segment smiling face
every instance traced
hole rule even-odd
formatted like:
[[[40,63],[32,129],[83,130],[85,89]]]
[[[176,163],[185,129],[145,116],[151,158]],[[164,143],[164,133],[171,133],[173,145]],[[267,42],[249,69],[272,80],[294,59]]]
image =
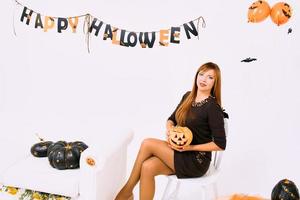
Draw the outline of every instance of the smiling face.
[[[175,126],[170,132],[169,139],[169,143],[173,146],[177,148],[178,148],[189,145],[191,143],[193,136],[191,131],[187,127]]]
[[[209,69],[205,71],[200,71],[197,76],[197,87],[199,92],[207,93],[210,94],[213,87],[214,87],[216,74],[214,70],[213,69]]]

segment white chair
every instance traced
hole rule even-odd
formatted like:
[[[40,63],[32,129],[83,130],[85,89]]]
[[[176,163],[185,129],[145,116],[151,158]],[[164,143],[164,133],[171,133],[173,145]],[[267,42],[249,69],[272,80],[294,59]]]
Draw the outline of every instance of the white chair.
[[[126,172],[127,148],[133,137],[133,132],[129,130],[122,130],[124,131],[105,133],[114,135],[115,140],[113,142],[101,141],[94,141],[94,143],[86,143],[90,146],[81,154],[80,163],[80,169],[68,170],[58,170],[51,167],[47,159],[48,158],[39,158],[33,157],[30,153],[22,159],[17,160],[14,164],[4,171],[0,173],[0,183],[3,185],[43,192],[71,197],[72,200],[112,200],[125,182]],[[88,164],[87,159],[91,157],[95,165]],[[104,130],[101,134],[105,134]]]
[[[164,191],[162,198],[162,200],[179,200],[178,195],[179,197],[180,188],[182,184],[195,185],[199,188],[199,192],[201,192],[201,200],[206,200],[208,199],[207,192],[208,187],[211,186],[213,190],[214,199],[216,199],[218,195],[217,185],[216,182],[218,177],[220,173],[220,165],[222,158],[223,151],[215,151],[213,152],[212,153],[212,161],[209,168],[207,172],[204,176],[197,178],[191,178],[179,179],[174,175],[167,176],[168,180],[167,185]],[[228,123],[226,118],[224,118],[225,133],[227,137],[228,129]],[[175,187],[171,187],[175,184]]]

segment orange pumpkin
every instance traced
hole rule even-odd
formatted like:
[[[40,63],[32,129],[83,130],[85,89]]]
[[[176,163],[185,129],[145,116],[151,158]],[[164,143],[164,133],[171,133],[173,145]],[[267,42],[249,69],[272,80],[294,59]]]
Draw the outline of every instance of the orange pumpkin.
[[[273,22],[279,26],[285,23],[289,20],[292,15],[292,10],[289,4],[283,2],[279,2],[272,7],[271,12],[271,18]]]
[[[270,13],[271,8],[270,8],[269,4],[266,1],[260,0],[253,3],[252,4],[249,8],[248,11],[248,22],[257,23],[262,21],[266,19]]]
[[[192,142],[193,136],[193,135],[190,129],[186,127],[176,126],[170,132],[169,138],[168,139],[170,144],[175,147],[177,148],[181,148],[185,146],[187,146]]]
[[[91,166],[94,166],[96,162],[95,161],[92,157],[88,157],[87,159],[86,157],[86,163]]]

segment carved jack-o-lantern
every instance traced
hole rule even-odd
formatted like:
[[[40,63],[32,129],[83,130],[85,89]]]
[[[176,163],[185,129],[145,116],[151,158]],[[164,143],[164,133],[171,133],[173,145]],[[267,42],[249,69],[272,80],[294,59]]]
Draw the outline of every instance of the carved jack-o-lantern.
[[[169,138],[169,143],[173,146],[177,148],[181,148],[185,146],[188,146],[192,141],[193,135],[190,129],[186,127],[176,126],[170,132]]]
[[[274,23],[278,25],[278,26],[283,24],[287,22],[292,15],[292,10],[289,4],[283,2],[279,2],[272,7],[271,12],[271,18]]]
[[[270,9],[271,10],[269,5],[266,1],[260,0],[255,2],[249,7],[248,12],[248,22],[257,23],[262,21],[266,19],[270,13]]]

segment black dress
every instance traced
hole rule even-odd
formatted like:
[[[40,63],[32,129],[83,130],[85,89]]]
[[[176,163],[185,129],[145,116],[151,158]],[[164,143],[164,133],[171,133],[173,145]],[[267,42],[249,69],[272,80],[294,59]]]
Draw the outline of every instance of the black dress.
[[[222,108],[220,107],[215,98],[210,96],[206,99],[198,103],[193,104],[188,113],[186,118],[185,125],[187,127],[192,131],[193,135],[193,139],[191,145],[201,144],[208,143],[212,141],[216,143],[220,148],[225,149],[226,147],[226,139],[224,125],[224,116]],[[211,152],[187,151],[180,152],[178,151],[174,151],[174,159],[175,173],[178,178],[182,178],[199,177],[204,175],[207,171],[209,167],[211,159]],[[190,92],[187,92],[183,97],[181,101],[175,110],[172,114],[168,119],[174,122],[175,126],[177,123],[175,118],[175,114],[178,108]]]

